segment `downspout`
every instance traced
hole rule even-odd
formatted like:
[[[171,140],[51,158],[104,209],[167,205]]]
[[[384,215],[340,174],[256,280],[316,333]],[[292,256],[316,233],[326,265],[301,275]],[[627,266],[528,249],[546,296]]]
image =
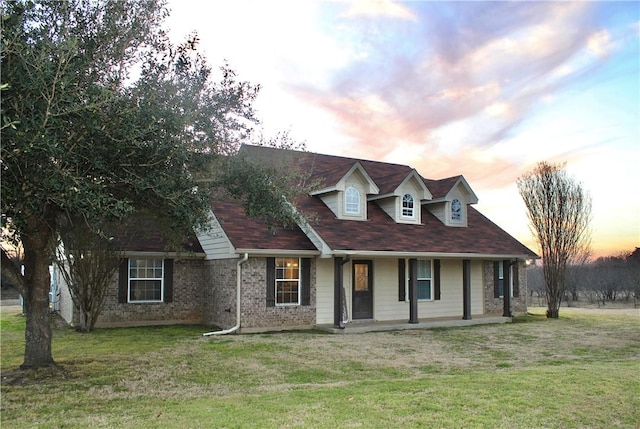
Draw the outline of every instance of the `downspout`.
[[[237,290],[236,299],[236,325],[231,328],[224,330],[209,332],[202,334],[203,336],[220,335],[224,335],[235,332],[240,328],[241,320],[241,302],[240,304],[241,296],[241,265],[248,260],[248,253],[245,253],[242,259],[237,262],[237,282],[236,286]]]

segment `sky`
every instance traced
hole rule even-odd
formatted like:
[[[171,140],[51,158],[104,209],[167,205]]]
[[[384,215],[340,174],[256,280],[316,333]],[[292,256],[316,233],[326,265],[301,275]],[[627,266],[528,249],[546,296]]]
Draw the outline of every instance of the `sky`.
[[[588,191],[592,198],[592,249],[594,257],[632,252],[640,243],[640,2],[468,2],[396,1],[168,0],[171,14],[166,23],[175,42],[195,31],[200,36],[202,51],[213,68],[228,62],[241,79],[262,86],[255,104],[265,137],[285,131],[312,152],[407,164],[424,176],[433,180],[463,174],[480,200],[476,208],[535,252],[539,249],[529,229],[525,206],[517,191],[516,180],[540,161],[564,162],[568,173]]]

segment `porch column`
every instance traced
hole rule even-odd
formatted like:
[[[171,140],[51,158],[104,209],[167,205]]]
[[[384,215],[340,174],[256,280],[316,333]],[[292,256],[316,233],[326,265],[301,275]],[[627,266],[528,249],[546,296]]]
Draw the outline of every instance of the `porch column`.
[[[511,261],[507,260],[502,260],[503,268],[503,317],[512,317],[510,297],[511,297]]]
[[[471,263],[470,259],[465,259],[461,262],[463,262],[463,320],[472,320],[471,313]]]
[[[418,298],[417,275],[417,259],[409,259],[409,289],[410,309],[410,313],[409,324],[415,324],[419,323],[418,314]]]
[[[344,329],[344,324],[342,323],[343,293],[342,294],[343,286],[343,257],[335,257],[334,260],[334,328]]]

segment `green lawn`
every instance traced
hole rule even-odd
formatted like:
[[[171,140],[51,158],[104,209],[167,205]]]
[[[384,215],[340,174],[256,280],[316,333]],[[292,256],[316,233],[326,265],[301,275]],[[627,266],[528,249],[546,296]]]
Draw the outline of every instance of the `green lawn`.
[[[331,335],[310,331],[203,338],[199,335],[209,329],[195,326],[115,329],[102,329],[90,334],[80,334],[68,328],[54,328],[53,351],[59,368],[28,372],[16,371],[22,361],[24,318],[14,310],[1,309],[2,382],[1,422],[3,428],[218,428],[370,427],[535,428],[636,428],[640,427],[640,320],[638,316],[614,314],[563,314],[559,320],[547,320],[539,314],[520,318],[513,324],[415,331],[406,331],[345,335]]]

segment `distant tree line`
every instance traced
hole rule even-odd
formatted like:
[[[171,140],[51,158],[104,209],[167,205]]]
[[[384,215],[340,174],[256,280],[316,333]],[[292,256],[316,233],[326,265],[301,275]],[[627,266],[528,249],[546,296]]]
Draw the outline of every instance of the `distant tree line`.
[[[600,307],[614,302],[633,303],[634,307],[640,306],[640,248],[636,248],[632,253],[598,258],[590,261],[585,255],[567,265],[563,301],[568,306],[577,306],[581,303],[596,304]],[[536,266],[528,269],[527,274],[529,301],[529,305],[543,306],[546,302],[544,277],[542,267]]]

